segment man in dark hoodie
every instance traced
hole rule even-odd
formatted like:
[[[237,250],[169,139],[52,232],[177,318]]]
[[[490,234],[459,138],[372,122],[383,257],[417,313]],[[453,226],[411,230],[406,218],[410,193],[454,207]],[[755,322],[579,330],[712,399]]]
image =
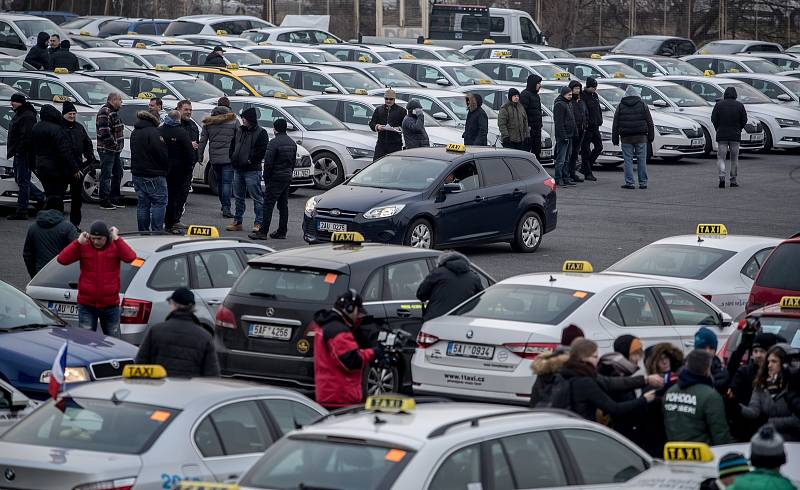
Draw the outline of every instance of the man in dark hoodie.
[[[635,189],[633,177],[633,160],[636,155],[639,189],[647,189],[647,177],[646,166],[648,142],[652,142],[654,138],[654,126],[649,109],[640,97],[641,89],[630,84],[626,90],[625,95],[621,100],[614,115],[612,130],[612,141],[613,145],[619,145],[621,139],[624,164],[625,183],[621,187],[625,189]]]
[[[212,66],[223,67],[228,66],[223,56],[224,52],[222,46],[215,46],[212,51],[206,58],[203,66]]]
[[[66,68],[71,73],[79,70],[80,68],[78,58],[70,50],[71,44],[69,40],[62,40],[57,50],[51,52],[49,69],[54,70],[57,68]]]
[[[137,120],[130,138],[131,148],[131,171],[137,196],[137,222],[139,231],[160,231],[164,229],[165,216],[168,202],[168,190],[167,177],[170,165],[169,152],[166,141],[159,129],[159,117],[148,111],[139,111],[137,115]],[[181,138],[185,149],[188,139],[182,133],[175,136]],[[168,131],[175,131],[174,127]],[[179,143],[174,144],[180,148]]]
[[[572,186],[576,185],[569,179],[568,163],[571,156],[573,138],[577,132],[576,124],[571,104],[570,102],[573,96],[571,88],[567,86],[563,86],[560,91],[560,95],[555,100],[553,113],[554,125],[554,135],[556,143],[555,172],[555,176],[556,184],[561,187]]]
[[[716,140],[718,144],[717,159],[719,174],[719,188],[725,188],[726,167],[726,154],[730,151],[730,187],[738,187],[737,177],[738,171],[738,157],[741,139],[741,132],[747,124],[748,118],[746,110],[743,104],[737,100],[737,93],[735,87],[727,87],[724,93],[723,100],[717,102],[712,110],[711,119],[716,131]]]
[[[527,151],[530,146],[528,139],[530,134],[530,130],[526,110],[519,101],[520,97],[519,91],[515,88],[510,88],[508,94],[508,100],[500,109],[498,116],[498,126],[500,131],[501,139],[504,148],[509,148]]]
[[[235,210],[233,223],[226,227],[226,231],[243,231],[243,217],[245,210],[245,200],[248,193],[252,197],[255,217],[254,224],[251,230],[253,233],[260,231],[263,218],[263,204],[264,198],[261,186],[262,174],[262,163],[270,140],[267,131],[259,126],[256,110],[251,107],[241,112],[242,124],[236,136],[231,142],[229,153],[234,172],[233,181],[233,194],[235,201]]]
[[[442,316],[464,301],[483,290],[483,286],[477,274],[471,269],[469,260],[463,254],[456,252],[447,252],[439,256],[436,266],[422,282],[417,289],[416,298],[423,302],[428,302],[424,310],[423,319],[425,321]]]
[[[175,226],[178,222],[182,213],[184,188],[187,174],[191,175],[194,163],[195,153],[189,135],[181,126],[181,116],[179,111],[173,110],[166,116],[164,123],[159,129],[160,134],[166,144],[168,159],[168,171],[166,175],[167,189],[167,203],[164,218],[164,228],[168,231],[175,234],[182,234],[184,231]]]
[[[200,135],[200,131],[198,126],[192,119],[193,108],[189,100],[184,99],[178,102],[177,109],[180,114],[180,126],[188,135],[193,152],[190,165],[183,177],[183,183],[179,190],[175,196],[175,205],[171,217],[168,213],[167,217],[172,221],[172,228],[179,230],[184,230],[189,227],[181,223],[181,218],[185,210],[186,205],[191,188],[194,166],[200,159],[198,154]],[[169,220],[165,220],[165,224],[169,224]]]
[[[231,166],[229,153],[231,142],[235,139],[239,126],[236,116],[228,106],[219,105],[211,111],[211,115],[202,119],[203,127],[200,139],[199,154],[203,156],[207,145],[209,150],[209,161],[211,165],[216,179],[218,195],[221,207],[223,218],[232,218],[231,209],[231,189],[233,177],[233,167]]]
[[[279,118],[274,120],[273,125],[275,137],[268,142],[264,160],[264,169],[263,176],[265,184],[265,189],[261,229],[247,236],[253,240],[265,240],[271,224],[273,211],[276,204],[279,212],[279,224],[277,230],[268,236],[274,239],[285,239],[288,228],[288,197],[297,155],[297,145],[293,138],[287,136],[287,123],[285,119]]]
[[[568,85],[572,92],[571,104],[576,124],[576,133],[571,144],[571,149],[568,167],[568,173],[569,177],[572,182],[584,182],[583,178],[577,175],[577,162],[581,148],[588,116],[588,112],[584,103],[581,98],[582,90],[582,86],[580,82],[573,80]]]
[[[407,114],[407,110],[395,104],[396,92],[390,88],[385,91],[384,100],[384,105],[378,107],[373,113],[369,125],[370,129],[378,134],[373,160],[373,162],[388,154],[402,150],[403,145],[402,134],[402,123]]]
[[[70,220],[75,227],[79,227],[82,220],[81,212],[83,195],[82,194],[82,178],[84,169],[94,164],[95,160],[94,148],[86,130],[80,122],[76,121],[77,111],[73,103],[69,102],[64,102],[62,106],[63,125],[65,131],[69,138],[72,150],[72,157],[78,164],[81,171],[76,178],[69,181],[70,193],[71,200],[70,207]]]
[[[62,251],[69,244],[78,237],[78,231],[76,227],[64,218],[63,198],[49,197],[43,210],[39,212],[34,223],[28,229],[23,249],[23,258],[28,272],[31,278]]]
[[[592,171],[594,164],[602,151],[603,146],[600,128],[603,122],[602,110],[597,93],[596,95],[597,82],[594,78],[588,77],[586,81],[586,85],[581,98],[586,108],[587,114],[586,127],[582,141],[581,154],[582,164],[581,171],[584,175],[584,179],[590,181],[595,181],[597,180]]]
[[[36,156],[35,171],[43,185],[44,191],[48,198],[52,196],[63,198],[69,183],[80,178],[80,167],[78,161],[74,156],[70,137],[67,133],[62,122],[62,114],[53,106],[45,103],[40,112],[41,120],[33,126],[31,133],[31,140],[35,142],[34,149]]]
[[[35,154],[31,140],[32,127],[37,123],[37,114],[35,109],[26,99],[24,95],[15,93],[11,96],[10,104],[15,114],[9,124],[7,142],[7,158],[13,158],[14,178],[18,187],[17,204],[16,211],[7,218],[11,220],[27,220],[29,199],[31,197],[39,203],[43,203],[45,199],[44,193],[31,183],[31,169],[35,163]]]
[[[526,83],[526,87],[521,93],[520,98],[520,102],[525,109],[527,115],[530,132],[530,151],[536,155],[537,159],[540,159],[541,147],[542,111],[541,102],[539,94],[542,78],[537,75],[529,75]]]
[[[407,113],[402,123],[403,137],[405,144],[405,149],[409,149],[430,146],[428,134],[425,129],[424,114],[420,103],[418,99],[411,99],[406,106]]]
[[[37,40],[35,45],[31,47],[26,56],[24,61],[28,63],[38,70],[47,70],[50,65],[50,56],[48,52],[48,43],[50,36],[47,32],[39,32],[37,36]]]
[[[484,146],[488,146],[488,116],[482,107],[483,101],[481,94],[466,94],[466,103],[468,111],[463,136],[465,145]]]

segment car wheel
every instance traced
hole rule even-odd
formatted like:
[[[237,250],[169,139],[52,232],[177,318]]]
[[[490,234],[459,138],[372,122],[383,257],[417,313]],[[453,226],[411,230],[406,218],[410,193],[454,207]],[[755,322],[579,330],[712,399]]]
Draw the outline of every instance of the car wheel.
[[[516,227],[515,236],[512,246],[515,251],[525,253],[531,253],[538,249],[542,239],[543,233],[543,229],[541,217],[534,211],[527,211],[520,219]]]
[[[288,191],[289,196],[290,195],[294,195],[292,194],[296,193],[299,188],[297,187],[290,187]]]
[[[334,187],[344,180],[344,170],[342,165],[338,158],[333,154],[329,152],[321,152],[313,156],[313,179],[316,188],[323,190],[328,190]]]
[[[434,231],[429,221],[425,219],[417,219],[409,226],[404,240],[404,244],[415,248],[431,249],[434,248]]]
[[[765,153],[771,151],[773,147],[773,141],[772,136],[770,131],[766,125],[764,125],[764,146],[762,151]]]
[[[400,378],[399,371],[395,366],[381,367],[371,365],[365,370],[364,381],[364,390],[367,396],[374,395],[379,395],[389,393],[398,393],[400,388]]]
[[[82,200],[87,203],[99,203],[100,168],[92,167],[84,175],[81,182]]]
[[[216,178],[216,173],[214,172],[211,164],[208,164],[205,172],[206,176],[205,181],[209,187],[210,191],[213,195],[218,195],[219,191],[218,184]]]
[[[704,148],[703,153],[705,157],[710,157],[713,150],[713,143],[709,131],[703,126],[703,132],[705,140],[705,144]]]

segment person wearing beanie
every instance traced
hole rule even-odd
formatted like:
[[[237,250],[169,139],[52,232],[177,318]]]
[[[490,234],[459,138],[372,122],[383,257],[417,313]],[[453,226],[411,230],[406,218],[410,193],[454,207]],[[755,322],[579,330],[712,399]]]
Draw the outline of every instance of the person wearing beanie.
[[[274,119],[273,125],[275,137],[268,143],[264,159],[264,168],[263,175],[265,187],[261,229],[257,232],[251,233],[248,237],[255,240],[264,240],[268,237],[275,239],[285,239],[288,231],[288,197],[297,154],[297,145],[293,138],[287,135],[287,121],[282,118]],[[274,209],[276,202],[279,214],[279,223],[277,229],[272,233],[268,235]]]
[[[425,126],[425,116],[420,102],[416,98],[410,100],[406,106],[407,114],[403,120],[402,125],[403,137],[405,145],[404,148],[407,149],[426,147],[430,146],[429,138]]]
[[[230,109],[230,102],[228,96],[224,96],[219,98],[217,102],[217,106],[222,106],[226,107]]]
[[[664,397],[663,405],[664,415],[664,424],[668,441],[682,441],[703,442],[710,445],[726,444],[732,442],[727,421],[722,397],[713,387],[711,376],[711,366],[713,355],[706,351],[695,349],[687,355],[684,366],[679,373],[677,384],[668,389]]]
[[[749,473],[751,470],[749,463],[743,454],[736,452],[724,454],[720,459],[718,465],[718,469],[719,481],[727,487],[733,484],[739,476]]]
[[[167,210],[165,218],[165,226],[171,229],[183,231],[189,228],[180,221],[184,212],[190,191],[193,178],[193,170],[195,165],[200,159],[199,149],[200,129],[192,119],[193,110],[191,101],[185,99],[178,102],[176,108],[180,114],[180,128],[185,131],[188,136],[193,150],[192,154],[191,163],[189,167],[182,176],[182,180],[178,195],[175,198],[175,204],[173,208]]]
[[[750,460],[753,470],[738,477],[734,483],[727,488],[730,490],[796,490],[796,486],[787,478],[780,473],[780,469],[787,461],[783,440],[772,425],[768,424],[760,428],[750,441]]]
[[[576,132],[571,145],[571,151],[567,170],[569,178],[572,182],[583,182],[584,180],[581,176],[577,175],[578,166],[577,161],[581,151],[584,134],[587,124],[588,112],[585,104],[581,97],[582,91],[582,86],[580,82],[573,80],[567,85],[572,91],[572,98],[570,102],[576,123]]]
[[[163,231],[168,200],[168,186],[167,177],[170,167],[170,148],[165,139],[164,134],[175,128],[159,127],[160,118],[151,111],[139,111],[130,140],[131,148],[131,170],[134,186],[137,196],[137,225],[139,231]],[[182,133],[177,136],[187,138]]]
[[[156,217],[156,210],[151,208],[152,218],[157,223],[146,219],[145,210],[142,211],[140,226],[144,226],[150,221],[150,226],[163,225],[163,229],[174,234],[183,234],[183,230],[176,225],[179,221],[179,215],[186,200],[182,200],[186,183],[186,175],[191,174],[194,163],[194,152],[189,135],[181,126],[181,113],[177,110],[172,110],[167,115],[162,126],[158,127],[157,121],[150,120],[149,126],[155,125],[160,137],[164,142],[167,154],[167,172],[164,174],[167,188],[164,194],[166,198],[166,205],[163,212],[163,221],[159,210]],[[164,170],[159,157],[153,158],[159,174]],[[144,118],[142,126],[146,125],[148,120]],[[158,194],[162,194],[159,186]]]
[[[623,189],[635,189],[633,174],[633,158],[637,157],[637,168],[639,185],[640,189],[647,189],[647,174],[646,170],[647,150],[648,143],[652,143],[654,136],[654,126],[649,109],[640,97],[641,89],[633,85],[629,85],[615,112],[612,127],[612,142],[615,146],[622,143],[625,182],[622,186]]]
[[[402,134],[402,123],[407,114],[406,109],[395,104],[396,96],[396,92],[390,88],[385,91],[384,98],[384,104],[378,107],[373,113],[369,123],[370,129],[378,134],[373,160],[373,162],[388,154],[402,150],[403,145]],[[338,185],[338,181],[331,184]],[[340,175],[340,179],[344,177]]]
[[[70,51],[71,44],[69,40],[67,39],[61,41],[58,49],[53,52],[50,57],[50,62],[49,69],[53,71],[58,68],[65,68],[71,73],[75,72],[80,70],[80,65],[77,56]]]
[[[481,95],[477,93],[470,93],[465,95],[465,99],[468,112],[462,136],[464,140],[464,145],[484,146],[488,146],[488,116],[483,109],[483,99]]]
[[[83,197],[83,175],[96,165],[96,161],[93,143],[85,127],[76,120],[77,111],[73,103],[67,101],[62,104],[63,127],[68,137],[72,152],[72,159],[79,164],[80,172],[69,181],[70,195],[71,199],[70,208],[70,220],[75,227],[80,227],[82,216],[81,212]],[[62,46],[69,42],[64,40]]]
[[[539,94],[541,87],[542,78],[538,75],[530,74],[526,81],[526,88],[520,93],[520,102],[525,109],[530,130],[529,136],[530,140],[530,152],[537,156],[537,161],[541,156],[541,148],[542,112],[541,100]]]
[[[31,65],[38,70],[48,70],[50,63],[50,56],[47,46],[50,36],[47,32],[38,32],[36,43],[29,50],[24,60],[27,63]]]
[[[647,386],[643,392],[651,391],[655,392],[656,399],[655,403],[649,404],[644,415],[643,420],[639,427],[640,431],[640,438],[639,445],[654,457],[663,457],[663,448],[667,440],[666,432],[664,426],[663,398],[667,390],[677,383],[679,371],[683,363],[684,357],[682,350],[668,341],[654,345],[645,349],[645,369],[649,380],[651,376],[658,376],[662,383],[661,387]]]
[[[164,367],[169,377],[219,377],[220,371],[213,339],[213,330],[201,322],[194,313],[195,307],[195,294],[187,288],[181,287],[174,291],[168,299],[171,309],[165,321],[154,325],[148,328],[140,345],[135,362],[139,364],[158,364]]]
[[[8,216],[8,220],[27,220],[29,201],[32,197],[37,203],[40,209],[46,198],[45,194],[37,187],[31,183],[31,169],[35,163],[35,153],[31,138],[32,129],[37,122],[37,112],[33,105],[26,100],[25,96],[19,93],[13,93],[9,101],[14,114],[9,124],[7,136],[7,159],[13,159],[14,179],[18,189],[16,211]]]
[[[224,52],[222,46],[215,46],[212,51],[212,52],[208,54],[204,63],[204,66],[210,66],[223,67],[227,66],[227,63],[223,56]]]
[[[520,95],[519,91],[515,88],[511,88],[508,92],[508,101],[502,105],[498,113],[498,125],[502,143],[504,148],[516,149],[526,151],[530,146],[529,138],[530,130],[528,123],[527,114],[524,107],[519,103]]]
[[[560,344],[561,346],[570,347],[573,342],[579,338],[584,338],[585,335],[582,329],[576,325],[571,324],[562,329]]]
[[[230,162],[234,170],[232,188],[235,205],[233,222],[225,228],[229,231],[242,231],[246,195],[250,195],[252,199],[255,218],[251,231],[255,233],[260,231],[263,218],[263,203],[264,197],[261,185],[262,175],[262,164],[268,147],[269,139],[267,131],[259,126],[256,108],[250,107],[241,113],[242,124],[232,140],[229,149]]]
[[[231,192],[233,177],[233,168],[231,164],[229,151],[231,144],[235,139],[238,132],[239,126],[236,116],[229,107],[229,103],[225,97],[226,104],[222,104],[224,98],[220,98],[220,103],[211,111],[211,115],[206,117],[202,121],[203,126],[200,140],[199,155],[205,155],[206,146],[208,147],[209,161],[212,167],[217,185],[217,192],[223,218],[233,218],[231,211]]]
[[[23,248],[23,259],[30,277],[32,278],[78,236],[78,230],[73,224],[65,220],[64,213],[63,198],[52,197],[47,199],[44,209],[37,214],[36,220],[28,229]]]
[[[742,417],[755,421],[767,420],[785,440],[793,442],[800,441],[800,418],[792,413],[786,396],[789,389],[789,380],[783,366],[789,363],[788,352],[791,348],[788,344],[783,343],[772,346],[767,352],[766,359],[761,365],[754,383],[754,390],[750,402],[747,406],[741,406]]]
[[[722,395],[726,394],[728,390],[730,382],[728,371],[722,364],[721,360],[715,355],[718,348],[718,337],[712,330],[707,327],[702,327],[695,332],[694,341],[694,348],[708,352],[712,355],[712,361],[711,374],[714,388]]]
[[[595,181],[597,180],[593,173],[593,167],[596,161],[603,149],[602,139],[600,129],[603,122],[602,110],[596,90],[597,88],[597,82],[593,77],[588,77],[581,97],[586,109],[586,125],[581,147],[581,171],[586,181]]]
[[[81,179],[80,170],[80,159],[75,156],[80,153],[73,149],[72,140],[65,127],[63,117],[60,111],[52,105],[44,104],[40,112],[40,121],[33,126],[31,133],[31,141],[36,157],[35,170],[47,196],[63,198],[69,185]]]
[[[572,143],[574,138],[577,134],[577,128],[572,106],[571,102],[573,95],[572,90],[569,86],[565,86],[560,89],[559,94],[555,101],[553,111],[554,127],[555,149],[555,176],[556,184],[561,187],[567,187],[575,185],[569,177],[569,171],[568,166],[572,150]]]
[[[78,294],[77,299],[79,310],[78,318],[80,327],[96,331],[99,324],[105,335],[120,337],[120,298],[120,266],[122,262],[131,263],[137,255],[119,235],[116,227],[108,227],[103,221],[94,221],[90,227],[88,232],[84,231],[58,254],[57,259],[61,266],[79,262]]]
[[[737,177],[738,173],[738,157],[741,139],[741,133],[749,120],[745,106],[737,100],[737,93],[735,88],[731,86],[725,89],[723,99],[716,102],[712,111],[711,120],[716,132],[716,140],[718,144],[717,157],[719,183],[718,188],[725,188],[726,168],[726,155],[730,152],[730,187],[738,187]]]

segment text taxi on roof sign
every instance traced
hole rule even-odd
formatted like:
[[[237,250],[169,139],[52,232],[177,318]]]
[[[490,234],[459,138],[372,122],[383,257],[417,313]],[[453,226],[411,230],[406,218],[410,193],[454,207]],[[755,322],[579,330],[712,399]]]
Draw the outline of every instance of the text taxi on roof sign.
[[[159,365],[130,364],[125,366],[122,373],[122,377],[126,379],[162,379],[168,376],[166,370],[162,365]]]
[[[217,228],[213,226],[197,225],[190,225],[187,230],[186,236],[217,238],[220,236]]]
[[[568,260],[564,262],[562,268],[562,272],[593,273],[593,268],[590,262],[586,261]]]
[[[782,309],[800,309],[800,296],[783,296],[779,304]]]

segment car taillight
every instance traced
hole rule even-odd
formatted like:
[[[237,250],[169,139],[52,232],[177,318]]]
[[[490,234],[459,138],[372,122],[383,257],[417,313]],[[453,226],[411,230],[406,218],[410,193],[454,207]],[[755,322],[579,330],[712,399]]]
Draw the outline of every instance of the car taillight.
[[[140,300],[136,299],[124,298],[121,305],[120,320],[120,324],[147,324],[152,308],[152,303],[149,301]]]
[[[544,185],[549,188],[551,192],[556,192],[556,182],[553,178],[549,178],[543,181]]]
[[[91,483],[79,485],[73,488],[73,490],[130,490],[135,486],[136,478],[132,477],[130,478],[125,478]]]
[[[743,330],[747,324],[746,319],[740,319],[737,325],[737,330]]]
[[[234,313],[230,309],[222,305],[218,307],[215,318],[215,325],[218,327],[223,328],[236,329],[236,319]]]
[[[534,359],[539,355],[554,351],[559,345],[555,343],[526,343],[511,343],[503,344],[505,348],[522,358],[527,359]]]
[[[434,344],[439,341],[439,338],[433,335],[428,334],[424,332],[420,331],[417,336],[416,340],[418,348],[426,348]]]

